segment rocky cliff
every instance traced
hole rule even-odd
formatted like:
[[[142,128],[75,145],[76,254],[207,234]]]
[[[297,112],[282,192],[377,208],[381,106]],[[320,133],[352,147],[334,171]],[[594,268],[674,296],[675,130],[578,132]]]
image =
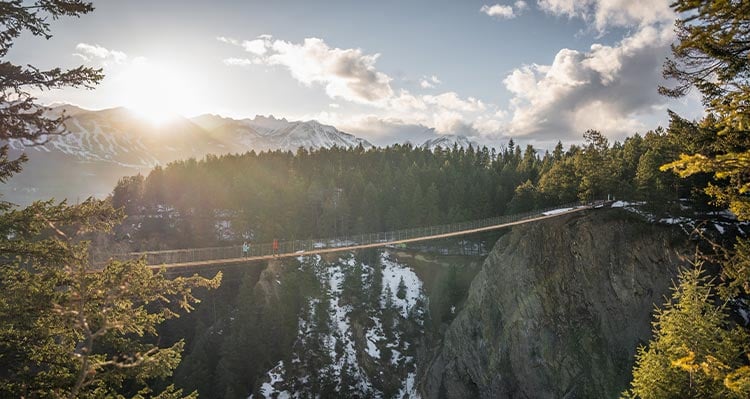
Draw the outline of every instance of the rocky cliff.
[[[422,397],[430,398],[614,398],[628,386],[635,348],[649,339],[654,304],[663,303],[679,264],[678,252],[685,252],[687,238],[677,228],[647,223],[622,210],[602,210],[552,219],[542,222],[517,227],[500,239],[472,283],[465,305],[446,331],[442,341],[420,368],[419,383]]]

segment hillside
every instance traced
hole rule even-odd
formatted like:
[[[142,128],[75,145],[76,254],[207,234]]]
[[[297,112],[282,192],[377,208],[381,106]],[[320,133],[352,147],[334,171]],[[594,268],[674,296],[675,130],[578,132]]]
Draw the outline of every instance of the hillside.
[[[677,254],[686,251],[683,231],[671,225],[653,224],[623,209],[586,212],[511,229],[498,240],[488,256],[441,255],[426,248],[371,250],[329,257],[311,256],[261,263],[228,271],[230,286],[205,299],[210,304],[169,330],[169,335],[195,337],[175,379],[179,385],[208,396],[268,398],[296,394],[327,397],[422,398],[501,398],[546,397],[615,398],[628,384],[636,345],[649,339],[653,305],[667,294],[678,265]],[[539,251],[535,243],[544,243]]]

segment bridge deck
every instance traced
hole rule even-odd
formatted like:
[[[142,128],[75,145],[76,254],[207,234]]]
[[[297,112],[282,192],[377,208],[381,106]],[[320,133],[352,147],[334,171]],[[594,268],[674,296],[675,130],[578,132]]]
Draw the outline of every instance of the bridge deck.
[[[254,256],[212,259],[149,265],[150,267],[171,269],[201,266],[238,264],[252,261],[294,257],[339,252],[401,244],[452,237],[481,232],[495,230],[516,225],[525,224],[556,217],[594,208],[597,205],[590,205],[580,206],[567,210],[546,214],[514,221],[481,227],[424,236],[374,242],[372,243],[358,244],[336,247],[327,247],[281,253],[277,255],[266,254],[258,256]],[[150,253],[142,253],[146,256]]]

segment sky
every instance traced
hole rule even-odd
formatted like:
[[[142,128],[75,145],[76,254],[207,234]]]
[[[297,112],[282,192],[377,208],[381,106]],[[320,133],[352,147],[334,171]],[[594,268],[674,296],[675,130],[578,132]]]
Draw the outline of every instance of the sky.
[[[29,35],[21,37],[8,55],[9,61],[43,67],[87,65],[103,69],[106,78],[95,90],[67,89],[35,93],[42,103],[66,102],[93,109],[127,106],[156,121],[178,113],[187,117],[210,113],[239,118],[270,114],[292,120],[315,119],[379,144],[413,140],[432,128],[436,134],[462,134],[495,147],[509,139],[548,148],[558,141],[577,143],[587,129],[597,129],[614,141],[667,124],[667,108],[691,119],[701,117],[701,103],[695,94],[676,100],[658,96],[662,66],[674,37],[674,17],[667,0],[573,0],[479,1],[469,0],[291,1],[105,0],[93,2],[97,10],[80,18],[63,18],[52,22],[53,39],[47,40]]]

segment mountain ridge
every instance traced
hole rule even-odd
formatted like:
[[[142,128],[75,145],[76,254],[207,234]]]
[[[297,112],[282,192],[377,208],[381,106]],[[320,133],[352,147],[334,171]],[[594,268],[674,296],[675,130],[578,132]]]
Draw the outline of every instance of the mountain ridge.
[[[186,158],[202,158],[210,154],[218,155],[271,150],[294,151],[301,147],[312,149],[361,146],[371,148],[372,144],[363,139],[316,121],[289,121],[285,118],[278,119],[271,115],[239,120],[216,115],[205,114],[192,118],[175,116],[160,124],[150,123],[128,108],[118,107],[99,110],[87,110],[74,105],[62,104],[51,107],[48,113],[52,116],[64,114],[69,118],[64,122],[68,133],[53,136],[43,145],[28,146],[17,140],[8,141],[13,157],[25,152],[30,158],[23,171],[9,181],[2,199],[21,204],[50,197],[71,199],[91,196],[104,197],[110,193],[120,177],[149,172],[155,166]],[[87,177],[74,182],[67,178],[72,175]]]

